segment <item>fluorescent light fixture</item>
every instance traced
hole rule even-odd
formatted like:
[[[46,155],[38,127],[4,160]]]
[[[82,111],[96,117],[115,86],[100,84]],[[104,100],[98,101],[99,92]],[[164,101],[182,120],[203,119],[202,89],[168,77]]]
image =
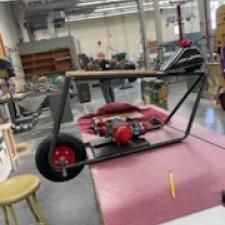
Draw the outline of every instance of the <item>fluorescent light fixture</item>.
[[[76,6],[80,7],[85,6],[99,5],[100,4],[110,3],[115,4],[113,3],[118,3],[121,1],[119,0],[106,0],[104,1],[96,1],[82,2],[77,3]]]
[[[0,3],[5,3],[10,2],[17,1],[19,0],[0,0]]]

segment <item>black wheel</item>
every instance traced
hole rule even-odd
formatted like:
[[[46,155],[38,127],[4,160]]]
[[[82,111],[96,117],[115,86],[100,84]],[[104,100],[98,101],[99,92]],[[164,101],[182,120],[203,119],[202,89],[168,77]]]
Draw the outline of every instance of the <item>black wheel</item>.
[[[51,143],[51,138],[47,138],[40,143],[36,152],[36,164],[37,168],[42,175],[46,178],[52,181],[57,182],[62,182],[67,181],[75,177],[80,173],[84,166],[84,165],[74,168],[69,168],[65,171],[67,171],[67,177],[63,176],[61,167],[60,166],[59,161],[63,156],[66,165],[74,164],[78,162],[82,161],[86,159],[86,153],[84,144],[76,138],[66,134],[60,134],[57,139],[56,148],[51,158],[52,162],[51,162],[53,166],[50,165],[48,156],[49,154]]]

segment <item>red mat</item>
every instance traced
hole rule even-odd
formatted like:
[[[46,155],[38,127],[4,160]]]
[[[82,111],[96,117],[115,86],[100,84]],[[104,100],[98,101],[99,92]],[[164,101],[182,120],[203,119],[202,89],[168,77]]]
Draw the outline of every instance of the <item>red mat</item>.
[[[105,225],[155,225],[165,222],[221,204],[220,192],[225,188],[225,137],[195,124],[192,133],[212,143],[208,143],[195,137],[189,137],[182,143],[166,147],[153,151],[146,152],[112,160],[92,166],[92,174],[98,200],[99,200],[101,213],[103,217]],[[150,133],[145,137],[154,142],[164,139],[170,138],[175,135],[181,135],[181,133],[170,128],[165,128],[164,130],[156,131]],[[176,189],[176,200],[171,197],[169,186],[169,171],[172,170],[174,174]],[[180,129],[184,127],[185,121],[178,117],[172,121],[172,125]],[[90,137],[89,135],[83,134],[86,143]],[[213,143],[220,145],[221,147],[213,145]]]
[[[150,121],[153,119],[157,119],[161,121],[165,121],[166,117],[166,113],[162,111],[160,111],[153,107],[139,107],[135,106],[125,103],[109,103],[98,109],[96,113],[89,114],[82,117],[78,118],[77,123],[81,131],[85,133],[94,134],[93,130],[91,129],[92,123],[92,119],[98,117],[102,117],[102,118],[107,116],[112,117],[113,115],[118,118],[118,115],[125,115],[129,113],[137,113],[135,114],[137,115],[133,114],[131,120],[136,121],[142,122],[145,121]]]

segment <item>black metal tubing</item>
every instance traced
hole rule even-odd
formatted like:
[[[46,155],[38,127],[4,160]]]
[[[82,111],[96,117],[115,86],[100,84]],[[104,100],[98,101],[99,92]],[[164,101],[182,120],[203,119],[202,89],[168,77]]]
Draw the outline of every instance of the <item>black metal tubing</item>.
[[[206,74],[202,72],[198,72],[194,75],[198,77],[191,87],[185,94],[178,103],[172,111],[165,122],[162,127],[166,125],[174,115],[195,87],[200,83],[200,88],[198,92],[194,106],[189,120],[188,125],[183,137],[177,138],[154,144],[148,144],[143,146],[136,149],[119,152],[108,156],[97,157],[89,160],[82,161],[65,167],[68,168],[73,168],[89,164],[92,164],[124,156],[136,153],[154,149],[173,144],[181,142],[189,135],[200,101],[201,96],[203,91],[206,78]],[[66,100],[70,82],[70,77],[66,77],[65,80],[63,90],[61,96],[59,108],[59,112],[57,115],[53,131],[51,146],[49,154],[49,159],[50,165],[52,165],[51,156],[56,146],[56,143],[59,132],[62,119]],[[160,73],[153,76],[154,77],[159,77],[184,76],[191,76],[187,73],[181,74],[182,73],[164,74]],[[89,78],[84,78],[80,77],[75,80],[89,80]],[[121,78],[126,78],[126,76],[121,76]],[[109,76],[104,78],[109,80]],[[97,79],[99,78],[94,78]]]
[[[177,111],[189,95],[194,89],[200,81],[201,80],[201,76],[199,76],[190,88],[184,95],[180,100],[175,107],[171,112],[167,119],[166,118],[165,124],[166,124],[170,121],[173,116]]]
[[[193,109],[192,113],[191,114],[187,128],[185,132],[185,134],[184,138],[187,138],[190,133],[190,131],[194,121],[200,101],[202,94],[203,93],[206,79],[206,76],[202,76],[199,82],[200,82],[200,88],[198,93],[196,99]]]
[[[78,162],[77,163],[66,166],[66,168],[74,168],[85,165],[90,165],[96,163],[104,162],[104,161],[113,159],[126,156],[132,154],[138,153],[146,151],[154,150],[161,147],[179,143],[182,142],[183,138],[178,138],[170,140],[164,142],[153,144],[154,145],[149,144],[145,146],[140,147],[132,150],[123,151],[112,154],[108,156],[97,157],[92,159]]]
[[[61,95],[59,105],[59,111],[57,112],[55,121],[52,136],[52,140],[50,148],[49,157],[49,162],[51,166],[52,164],[52,162],[51,157],[56,146],[56,143],[60,128],[62,120],[65,107],[67,97],[69,89],[70,83],[70,79],[72,78],[66,77],[65,78],[65,79],[62,92]]]

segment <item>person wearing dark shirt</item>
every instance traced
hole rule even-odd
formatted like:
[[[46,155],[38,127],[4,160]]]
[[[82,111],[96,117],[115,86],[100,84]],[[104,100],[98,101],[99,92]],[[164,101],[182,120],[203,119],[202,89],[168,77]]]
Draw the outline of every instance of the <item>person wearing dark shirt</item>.
[[[102,91],[104,97],[106,102],[108,103],[113,102],[115,101],[115,97],[114,92],[112,85],[112,80],[110,79],[100,79],[100,83]],[[109,61],[105,59],[105,55],[101,52],[97,55],[98,57],[99,65],[102,71],[103,70],[111,70],[111,66]]]

